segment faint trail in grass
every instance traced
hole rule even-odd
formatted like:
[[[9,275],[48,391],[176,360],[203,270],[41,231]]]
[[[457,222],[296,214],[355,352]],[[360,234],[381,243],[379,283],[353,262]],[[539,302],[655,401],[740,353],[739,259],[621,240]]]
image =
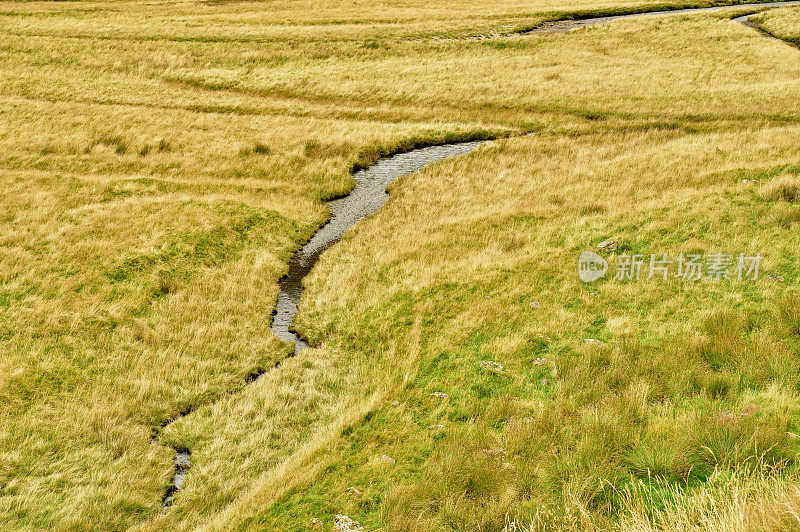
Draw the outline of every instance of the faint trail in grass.
[[[748,8],[759,11],[781,7],[800,6],[800,0],[786,0],[784,1],[747,2],[709,7],[679,8],[673,8],[666,6],[659,9],[652,10],[633,11],[629,9],[619,9],[617,14],[598,16],[591,13],[577,13],[564,12],[556,14],[552,19],[533,26],[508,32],[477,35],[462,37],[418,39],[409,42],[464,41],[475,41],[505,39],[527,35],[562,33],[581,28],[613,22],[618,20],[635,18],[676,15],[684,15],[711,12],[721,12]]]

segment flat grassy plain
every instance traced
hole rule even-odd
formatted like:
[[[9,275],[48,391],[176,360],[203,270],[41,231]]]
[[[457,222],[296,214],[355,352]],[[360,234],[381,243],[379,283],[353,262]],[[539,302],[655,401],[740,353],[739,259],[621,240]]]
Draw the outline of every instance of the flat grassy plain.
[[[0,254],[0,520],[7,529],[110,530],[307,530],[315,518],[331,530],[334,514],[346,513],[372,530],[719,529],[762,530],[800,528],[799,440],[800,270],[800,51],[730,20],[738,12],[649,17],[553,35],[506,35],[557,18],[704,4],[574,1],[568,9],[551,2],[210,2],[0,3],[0,223],[3,227]],[[327,217],[323,202],[352,188],[351,169],[412,146],[496,137],[469,156],[440,163],[394,184],[388,204],[327,253],[309,279],[297,327],[318,346],[295,356],[269,332],[270,316],[287,260]],[[574,272],[578,253],[610,237],[620,243],[619,253],[761,252],[765,257],[759,282],[606,281],[583,286]],[[173,474],[173,448],[190,448],[192,469],[168,512],[160,503]],[[796,39],[800,10],[782,9],[754,18],[775,36]],[[486,360],[504,364],[500,375],[480,370]],[[247,377],[284,361],[251,385]]]

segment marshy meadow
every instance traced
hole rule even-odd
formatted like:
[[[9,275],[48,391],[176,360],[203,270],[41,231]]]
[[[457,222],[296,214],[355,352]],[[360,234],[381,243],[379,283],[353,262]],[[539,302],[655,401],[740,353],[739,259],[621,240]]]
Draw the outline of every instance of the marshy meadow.
[[[455,532],[800,530],[800,2],[731,4],[728,0],[264,0],[0,1],[0,530]],[[578,257],[587,250],[604,276],[583,283]]]

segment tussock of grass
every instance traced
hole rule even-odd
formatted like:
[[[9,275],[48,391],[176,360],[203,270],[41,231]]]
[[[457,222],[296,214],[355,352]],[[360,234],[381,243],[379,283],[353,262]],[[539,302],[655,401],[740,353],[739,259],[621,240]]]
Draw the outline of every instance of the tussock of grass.
[[[769,181],[760,188],[760,192],[763,198],[769,201],[784,201],[791,202],[800,201],[800,179],[795,175],[784,175]]]
[[[764,467],[755,474],[733,472],[715,471],[704,486],[691,490],[657,481],[641,482],[632,485],[625,495],[625,506],[621,528],[636,531],[663,530],[738,530],[791,530],[800,526],[800,509],[796,506],[800,487],[795,482],[775,481],[769,467]],[[649,508],[657,509],[656,513],[642,511]]]

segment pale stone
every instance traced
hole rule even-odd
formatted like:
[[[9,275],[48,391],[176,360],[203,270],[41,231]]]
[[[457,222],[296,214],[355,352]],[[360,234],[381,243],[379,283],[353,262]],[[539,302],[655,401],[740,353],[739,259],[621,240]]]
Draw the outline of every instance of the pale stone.
[[[356,521],[349,517],[341,514],[337,514],[334,519],[334,529],[338,532],[361,532],[365,530],[362,525]]]

